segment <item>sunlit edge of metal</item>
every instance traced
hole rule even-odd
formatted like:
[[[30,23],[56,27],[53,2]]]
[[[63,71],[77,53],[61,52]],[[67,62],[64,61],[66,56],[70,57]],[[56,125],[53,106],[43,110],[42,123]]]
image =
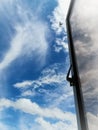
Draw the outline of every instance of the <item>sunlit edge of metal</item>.
[[[78,70],[76,59],[75,50],[74,48],[72,35],[70,23],[70,19],[73,8],[75,1],[76,0],[71,0],[70,5],[67,16],[66,21],[67,32],[68,40],[69,51],[70,59],[70,64],[72,65],[72,69],[71,71],[74,82],[73,88],[74,92],[75,101],[76,109],[77,118],[78,128],[80,130],[88,130],[86,115],[85,109],[84,108],[83,97],[81,87],[79,75]]]

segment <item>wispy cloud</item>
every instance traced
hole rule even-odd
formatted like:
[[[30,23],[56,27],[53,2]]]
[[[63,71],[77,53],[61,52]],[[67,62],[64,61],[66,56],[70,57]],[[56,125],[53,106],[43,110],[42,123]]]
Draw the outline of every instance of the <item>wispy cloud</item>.
[[[75,118],[74,114],[73,114],[69,112],[70,113],[66,112],[68,113],[65,112],[65,113],[59,109],[57,108],[42,108],[35,103],[36,102],[31,102],[30,99],[20,98],[22,99],[18,99],[16,102],[6,99],[0,99],[0,108],[1,110],[5,108],[13,107],[14,109],[18,109],[26,113],[33,115],[37,115],[43,117],[52,118],[62,120],[70,120],[70,116],[72,121],[73,119],[74,121],[74,116]]]
[[[8,6],[13,6],[13,4],[11,5],[9,1],[9,3],[5,2],[3,6],[6,5],[5,7],[11,12],[14,10],[13,19],[17,19],[15,20],[17,21],[13,20],[15,21],[12,20],[11,24],[12,24],[15,31],[15,32],[14,36],[12,33],[12,39],[10,43],[10,47],[5,54],[2,61],[1,60],[0,66],[0,70],[1,70],[7,67],[17,58],[23,56],[31,57],[33,58],[35,56],[38,62],[39,61],[41,66],[42,65],[45,63],[47,52],[48,54],[48,44],[46,38],[47,40],[46,31],[48,34],[48,29],[47,24],[41,21],[41,19],[39,23],[38,16],[36,18],[36,14],[35,14],[29,10],[29,7],[25,9],[25,7],[17,1],[16,4],[16,8],[15,8],[12,10],[11,11],[12,7],[8,9]],[[11,19],[11,15],[9,15],[9,19]],[[14,3],[15,5],[15,2]],[[17,20],[18,19],[20,20]],[[23,61],[23,58],[22,59]]]
[[[70,124],[69,126],[69,123],[60,121],[56,123],[50,123],[50,122],[45,120],[42,118],[37,118],[36,121],[37,122],[41,125],[44,130],[47,130],[45,129],[50,130],[66,130],[64,129],[73,130],[71,129],[76,130],[77,130],[77,127],[74,121],[74,119]]]
[[[66,64],[55,64],[43,70],[40,76],[37,80],[31,80],[33,81],[30,80],[29,82],[29,80],[14,84],[13,86],[17,88],[21,88],[19,89],[31,87],[36,88],[49,84],[51,85],[52,84],[59,84],[60,85],[65,83],[66,85],[66,71],[65,67],[64,69],[60,67],[62,67]]]
[[[45,102],[49,103],[47,104],[51,106],[52,106],[56,107],[54,106],[62,107],[61,103],[62,104],[66,104],[66,105],[65,109],[72,108],[74,107],[73,94],[72,88],[70,87],[69,86],[66,80],[66,74],[67,69],[66,69],[67,67],[65,63],[63,64],[55,64],[51,66],[44,69],[38,79],[30,81],[25,81],[18,83],[14,84],[13,86],[18,89],[20,90],[21,94],[20,96],[23,97],[27,97],[25,96],[32,97],[36,97],[37,95],[41,95],[43,94]]]

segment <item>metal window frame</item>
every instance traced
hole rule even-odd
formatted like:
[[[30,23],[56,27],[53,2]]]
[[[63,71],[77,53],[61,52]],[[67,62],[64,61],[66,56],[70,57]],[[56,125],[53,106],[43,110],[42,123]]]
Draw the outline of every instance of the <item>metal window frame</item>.
[[[74,95],[75,99],[76,111],[77,117],[78,129],[81,130],[88,130],[86,115],[85,109],[84,108],[83,97],[81,87],[79,75],[78,70],[76,58],[74,46],[72,34],[70,21],[72,10],[73,12],[73,8],[75,1],[76,0],[71,0],[69,9],[68,14],[66,20],[67,31],[68,39],[69,52],[70,58],[70,62],[71,66],[72,66],[70,70],[71,70],[71,72],[72,78],[69,78],[69,83],[70,81],[71,86],[73,86]],[[67,76],[67,81],[68,79],[68,74]],[[68,73],[69,75],[69,72]]]

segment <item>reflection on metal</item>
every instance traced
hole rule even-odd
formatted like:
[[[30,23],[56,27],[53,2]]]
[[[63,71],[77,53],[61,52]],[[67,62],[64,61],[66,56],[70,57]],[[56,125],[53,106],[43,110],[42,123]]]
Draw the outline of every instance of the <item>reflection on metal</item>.
[[[98,28],[98,0],[72,0],[67,18],[66,23],[67,21],[67,26],[69,45],[70,57],[70,61],[72,66],[71,70],[72,76],[74,80],[74,85],[73,85],[77,109],[77,113],[78,120],[79,130],[97,130],[98,128]]]
[[[87,125],[85,115],[83,100],[81,89],[80,79],[79,78],[79,74],[78,72],[76,59],[74,46],[73,43],[72,32],[70,23],[70,19],[74,3],[74,0],[72,0],[70,6],[68,14],[66,21],[67,25],[67,30],[69,45],[70,58],[71,66],[72,66],[69,70],[68,72],[67,79],[70,83],[70,84],[74,86],[73,90],[74,89],[75,100],[76,104],[77,114],[78,126],[79,130],[87,130]],[[70,72],[71,69],[72,74],[72,78],[69,78],[68,76]]]

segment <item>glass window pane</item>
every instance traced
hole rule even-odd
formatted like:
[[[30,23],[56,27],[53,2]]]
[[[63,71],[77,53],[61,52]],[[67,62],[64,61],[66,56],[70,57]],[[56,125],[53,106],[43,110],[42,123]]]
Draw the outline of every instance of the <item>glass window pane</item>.
[[[84,105],[85,108],[87,121],[89,130],[97,130],[98,128],[98,1],[96,0],[75,0],[73,8],[70,19],[71,30],[72,32],[73,42],[75,50],[76,58],[78,69],[80,79],[82,90]]]

